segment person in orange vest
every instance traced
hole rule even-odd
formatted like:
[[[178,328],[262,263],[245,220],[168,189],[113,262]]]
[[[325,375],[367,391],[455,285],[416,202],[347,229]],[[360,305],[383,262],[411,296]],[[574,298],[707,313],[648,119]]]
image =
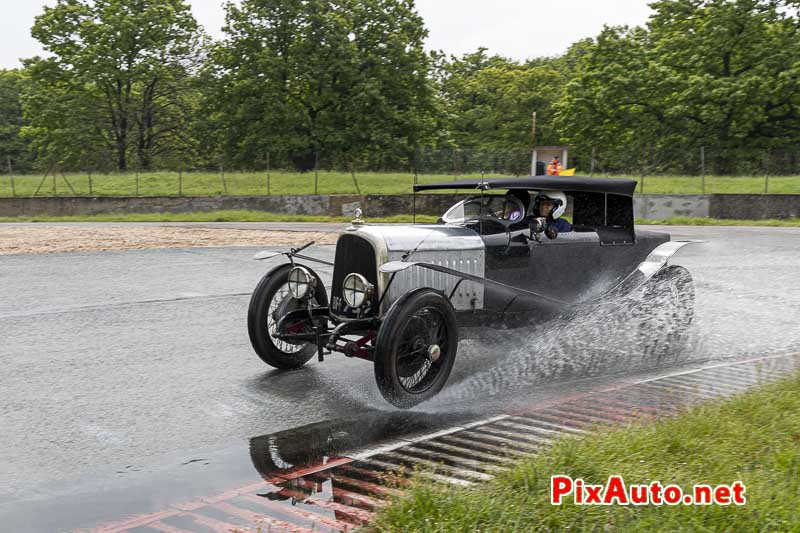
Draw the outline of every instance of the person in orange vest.
[[[563,169],[558,156],[555,156],[547,168],[547,174],[550,176],[558,176]]]

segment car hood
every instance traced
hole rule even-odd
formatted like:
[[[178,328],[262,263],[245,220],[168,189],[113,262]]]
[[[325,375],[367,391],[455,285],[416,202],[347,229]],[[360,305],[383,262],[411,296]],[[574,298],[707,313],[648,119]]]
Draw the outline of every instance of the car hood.
[[[438,224],[440,225],[371,225],[353,226],[345,230],[345,233],[358,235],[372,242],[384,251],[393,256],[399,252],[404,253],[415,251],[414,253],[435,251],[439,252],[473,250],[484,250],[483,240],[475,232],[462,226]]]

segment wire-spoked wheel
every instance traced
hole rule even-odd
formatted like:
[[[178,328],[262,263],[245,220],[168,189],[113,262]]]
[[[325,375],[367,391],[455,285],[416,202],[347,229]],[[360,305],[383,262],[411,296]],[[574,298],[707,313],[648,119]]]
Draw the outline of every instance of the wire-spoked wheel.
[[[279,265],[264,276],[252,295],[248,313],[248,330],[252,346],[264,362],[278,369],[292,369],[301,367],[313,356],[317,348],[315,344],[302,342],[289,342],[277,339],[272,335],[276,334],[278,321],[289,312],[300,309],[308,305],[314,307],[327,305],[327,294],[319,277],[314,295],[309,302],[302,302],[293,298],[289,292],[287,280],[292,264]],[[285,332],[298,334],[311,332],[313,326],[307,321],[298,321],[296,324],[285,324]]]
[[[375,377],[380,391],[386,400],[399,408],[409,408],[437,394],[445,384],[454,364],[458,346],[458,334],[454,308],[440,292],[430,289],[420,289],[406,295],[393,304],[386,316],[378,333],[375,350]]]

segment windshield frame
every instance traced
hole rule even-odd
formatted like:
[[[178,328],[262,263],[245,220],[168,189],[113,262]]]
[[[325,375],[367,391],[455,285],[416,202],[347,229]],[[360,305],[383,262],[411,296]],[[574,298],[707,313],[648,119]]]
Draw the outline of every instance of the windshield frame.
[[[522,221],[527,214],[523,202],[517,198],[506,194],[502,195],[497,194],[487,195],[480,194],[468,197],[454,204],[446,210],[441,219],[444,223],[451,224],[465,225],[470,223],[479,222],[488,218],[502,221],[508,223],[514,223]],[[496,214],[497,209],[492,209],[489,204],[496,201],[501,201],[500,212],[505,213],[506,204],[511,203],[521,214],[518,218],[510,219]],[[463,207],[467,204],[472,202],[478,202],[480,206],[478,214],[465,216]],[[459,209],[462,216],[457,218],[450,214]]]

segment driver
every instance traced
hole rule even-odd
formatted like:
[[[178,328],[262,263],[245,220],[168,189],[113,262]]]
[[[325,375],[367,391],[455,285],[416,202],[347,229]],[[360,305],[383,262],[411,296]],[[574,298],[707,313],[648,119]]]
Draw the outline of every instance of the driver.
[[[564,219],[560,218],[565,212],[567,205],[567,199],[565,194],[560,191],[548,191],[540,192],[535,198],[533,208],[533,217],[540,217],[546,219],[546,235],[551,239],[561,232],[572,232],[572,225]]]

